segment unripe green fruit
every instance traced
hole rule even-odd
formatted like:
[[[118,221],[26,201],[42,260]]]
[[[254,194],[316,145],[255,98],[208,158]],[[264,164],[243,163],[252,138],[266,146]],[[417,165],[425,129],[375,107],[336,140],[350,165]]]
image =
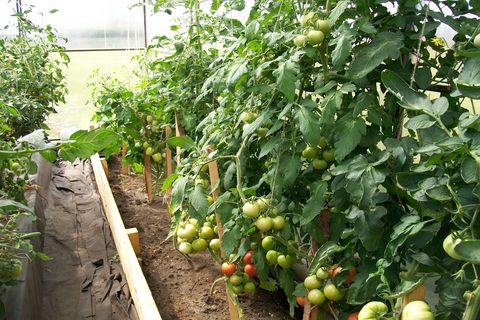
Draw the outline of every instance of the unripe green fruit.
[[[307,35],[308,41],[311,45],[317,45],[322,43],[325,37],[323,32],[318,30],[310,30]]]

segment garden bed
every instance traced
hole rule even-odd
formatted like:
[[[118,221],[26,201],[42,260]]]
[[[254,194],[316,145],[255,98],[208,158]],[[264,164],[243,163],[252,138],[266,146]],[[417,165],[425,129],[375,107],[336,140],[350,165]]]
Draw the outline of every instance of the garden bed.
[[[221,283],[214,288],[213,295],[209,294],[212,283],[218,278],[222,276],[218,266],[213,262],[208,253],[192,254],[192,265],[174,248],[171,241],[164,241],[168,233],[170,223],[167,219],[168,209],[162,198],[156,198],[151,204],[147,204],[143,175],[120,176],[121,167],[119,159],[112,157],[109,161],[109,181],[118,207],[127,228],[135,227],[140,231],[142,268],[163,319],[172,320],[221,319],[229,319],[228,306],[226,299],[225,286]],[[257,320],[268,319],[290,319],[288,312],[288,304],[284,295],[280,291],[274,294],[258,289],[254,294],[239,297],[245,314],[245,319],[253,319]]]

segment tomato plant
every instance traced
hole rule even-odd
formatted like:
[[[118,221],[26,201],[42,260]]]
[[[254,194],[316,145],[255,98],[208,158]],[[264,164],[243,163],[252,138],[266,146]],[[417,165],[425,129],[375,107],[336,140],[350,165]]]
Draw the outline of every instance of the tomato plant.
[[[349,314],[372,301],[378,301],[374,309],[398,318],[401,311],[396,301],[428,281],[433,281],[438,299],[434,312],[437,319],[476,319],[480,298],[463,300],[463,292],[477,290],[479,238],[480,118],[478,114],[480,55],[477,47],[479,6],[476,1],[295,1],[256,0],[250,8],[245,22],[224,17],[246,8],[234,1],[212,2],[211,8],[201,10],[198,0],[176,4],[188,13],[187,30],[174,27],[179,32],[170,39],[161,36],[149,52],[148,67],[153,75],[144,82],[158,89],[153,99],[158,102],[157,112],[169,114],[164,125],[171,125],[173,111],[179,112],[188,136],[171,138],[168,144],[182,149],[182,160],[175,174],[165,180],[164,187],[172,186],[172,236],[189,217],[203,223],[215,211],[223,226],[221,250],[212,254],[216,261],[238,261],[256,243],[252,258],[260,287],[267,290],[284,289],[293,314],[297,296],[311,295],[313,301],[321,303],[321,297],[336,301],[331,311],[338,318],[346,318]],[[324,272],[334,265],[343,266],[328,283],[307,292],[304,284],[293,275],[299,264],[307,265],[306,278],[318,274],[318,280],[326,279]],[[208,179],[204,164],[216,160],[219,168],[221,193],[214,202],[208,201],[209,191],[198,179]],[[453,31],[452,38],[445,42],[436,30],[446,25]],[[453,233],[455,242],[445,250],[437,244]],[[157,1],[157,10],[173,8],[169,1]],[[155,56],[155,50],[161,47],[170,50],[166,57]],[[215,144],[215,151],[206,157],[204,149]]]

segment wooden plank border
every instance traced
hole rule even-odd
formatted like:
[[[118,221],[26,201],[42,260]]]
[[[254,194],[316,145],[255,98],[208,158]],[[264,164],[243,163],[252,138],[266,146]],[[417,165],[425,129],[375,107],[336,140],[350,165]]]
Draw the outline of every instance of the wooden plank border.
[[[103,208],[105,212],[120,259],[134,303],[136,310],[140,320],[161,320],[161,317],[143,273],[131,244],[111,190],[106,176],[103,170],[99,155],[97,154],[91,157],[92,166]]]

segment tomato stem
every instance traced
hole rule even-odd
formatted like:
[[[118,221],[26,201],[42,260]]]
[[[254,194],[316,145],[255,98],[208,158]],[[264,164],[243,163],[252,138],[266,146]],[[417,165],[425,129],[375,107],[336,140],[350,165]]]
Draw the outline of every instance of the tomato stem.
[[[472,293],[467,303],[467,307],[466,308],[463,316],[463,320],[474,320],[478,319],[478,317],[480,309],[480,286],[477,286],[475,290]]]

